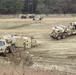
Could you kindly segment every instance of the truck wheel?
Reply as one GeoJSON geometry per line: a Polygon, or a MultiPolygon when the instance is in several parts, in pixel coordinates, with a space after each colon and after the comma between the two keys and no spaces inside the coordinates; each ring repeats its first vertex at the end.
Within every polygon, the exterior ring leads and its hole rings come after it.
{"type": "Polygon", "coordinates": [[[57,40],[60,40],[61,38],[61,36],[59,36],[58,35],[57,40]]]}
{"type": "Polygon", "coordinates": [[[42,20],[40,17],[39,20],[42,20]]]}
{"type": "Polygon", "coordinates": [[[64,39],[66,36],[67,35],[62,35],[62,39],[64,39]]]}
{"type": "Polygon", "coordinates": [[[35,20],[34,17],[33,20],[35,20]]]}
{"type": "Polygon", "coordinates": [[[12,47],[8,47],[8,49],[7,47],[8,53],[12,53],[13,51],[12,47]]]}
{"type": "Polygon", "coordinates": [[[65,33],[66,38],[68,35],[68,33],[65,33]]]}

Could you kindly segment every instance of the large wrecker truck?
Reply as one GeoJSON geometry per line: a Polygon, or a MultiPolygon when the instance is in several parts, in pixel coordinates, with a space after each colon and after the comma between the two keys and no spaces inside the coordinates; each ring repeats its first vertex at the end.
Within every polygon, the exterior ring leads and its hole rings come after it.
{"type": "Polygon", "coordinates": [[[62,26],[57,26],[52,28],[52,31],[50,35],[51,37],[58,40],[63,39],[70,35],[76,34],[76,22],[72,22],[71,24],[70,22],[70,25],[66,27],[67,26],[60,25],[62,26]]]}

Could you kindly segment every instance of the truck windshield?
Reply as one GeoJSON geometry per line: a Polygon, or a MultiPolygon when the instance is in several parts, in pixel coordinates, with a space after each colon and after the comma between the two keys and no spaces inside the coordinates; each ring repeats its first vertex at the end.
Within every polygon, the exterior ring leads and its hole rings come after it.
{"type": "Polygon", "coordinates": [[[0,46],[4,46],[4,42],[2,41],[0,41],[0,46]]]}

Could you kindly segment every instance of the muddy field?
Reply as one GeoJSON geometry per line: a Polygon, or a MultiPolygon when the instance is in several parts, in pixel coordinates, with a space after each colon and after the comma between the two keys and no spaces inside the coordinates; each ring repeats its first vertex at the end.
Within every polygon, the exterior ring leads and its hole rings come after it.
{"type": "MultiPolygon", "coordinates": [[[[76,73],[76,35],[73,35],[61,40],[57,40],[50,37],[49,35],[53,26],[58,26],[63,25],[67,26],[71,24],[69,23],[72,22],[76,21],[76,18],[74,17],[66,17],[62,18],[45,18],[41,21],[35,21],[28,19],[1,19],[0,22],[0,30],[1,28],[0,33],[3,34],[21,34],[29,36],[29,35],[34,36],[34,37],[37,41],[37,44],[39,44],[35,47],[27,50],[31,53],[33,60],[33,65],[29,67],[34,68],[38,68],[43,70],[47,70],[51,71],[52,70],[57,71],[55,70],[60,71],[64,72],[63,73],[62,75],[75,75],[76,73]]],[[[12,55],[7,54],[7,57],[3,57],[5,60],[6,58],[9,59],[9,62],[13,62],[16,63],[17,59],[15,55],[14,56],[12,55]],[[14,59],[16,60],[13,60],[14,59]]],[[[22,52],[20,53],[23,53],[22,49],[18,50],[22,52]]],[[[48,74],[46,75],[52,75],[50,74],[52,73],[48,74]]],[[[56,74],[51,74],[54,75],[58,75],[56,74]]],[[[16,52],[15,54],[17,54],[16,52]]],[[[2,56],[1,57],[2,59],[2,56]]]]}

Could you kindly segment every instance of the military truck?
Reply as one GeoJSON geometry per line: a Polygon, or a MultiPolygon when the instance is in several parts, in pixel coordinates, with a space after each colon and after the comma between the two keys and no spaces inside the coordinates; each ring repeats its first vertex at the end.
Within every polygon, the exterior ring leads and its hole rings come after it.
{"type": "Polygon", "coordinates": [[[34,15],[33,20],[42,20],[44,18],[40,16],[35,16],[34,15]]]}
{"type": "Polygon", "coordinates": [[[29,37],[16,35],[10,36],[12,35],[7,35],[3,36],[3,38],[4,39],[8,42],[7,43],[12,45],[13,46],[21,48],[20,47],[30,48],[36,46],[36,39],[32,38],[34,37],[29,37]]]}
{"type": "Polygon", "coordinates": [[[67,27],[62,25],[58,27],[58,26],[52,28],[52,31],[50,35],[52,38],[60,40],[60,39],[64,39],[66,37],[70,35],[76,34],[76,24],[74,23],[69,23],[71,24],[67,27]]]}
{"type": "Polygon", "coordinates": [[[35,17],[35,15],[31,14],[33,15],[29,14],[23,14],[22,16],[21,14],[21,19],[25,19],[30,18],[31,19],[35,17]]]}
{"type": "Polygon", "coordinates": [[[11,36],[13,35],[3,35],[3,37],[4,38],[0,39],[0,53],[6,53],[7,52],[12,53],[15,49],[16,48],[23,48],[27,49],[30,48],[35,47],[37,43],[36,41],[37,40],[32,37],[27,37],[15,35],[11,36]]]}

